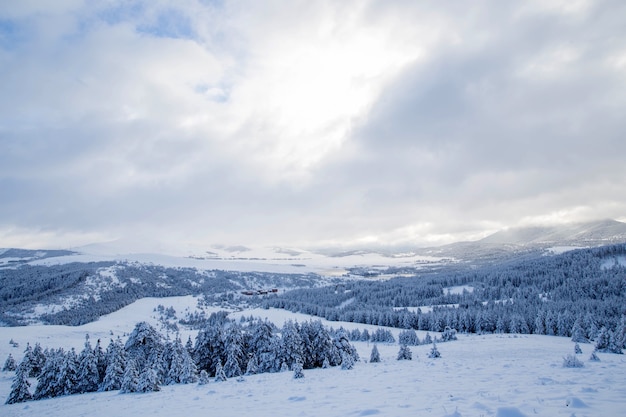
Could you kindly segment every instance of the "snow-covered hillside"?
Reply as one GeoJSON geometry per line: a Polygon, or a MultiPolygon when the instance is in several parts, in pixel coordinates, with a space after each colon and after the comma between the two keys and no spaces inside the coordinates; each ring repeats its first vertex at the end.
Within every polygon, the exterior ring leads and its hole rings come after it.
{"type": "MultiPolygon", "coordinates": [[[[601,362],[588,362],[593,346],[582,344],[583,353],[577,356],[584,364],[584,368],[563,368],[563,357],[574,352],[574,344],[568,338],[528,335],[460,335],[459,340],[438,345],[442,358],[428,359],[429,346],[412,347],[413,361],[397,361],[398,344],[379,344],[382,363],[367,363],[373,344],[364,342],[354,342],[362,359],[352,370],[330,369],[305,370],[305,379],[293,380],[291,372],[247,376],[244,381],[211,382],[207,385],[165,385],[160,392],[145,394],[94,393],[0,406],[0,415],[9,417],[26,416],[74,416],[147,415],[174,417],[187,417],[213,415],[230,416],[350,416],[386,415],[391,416],[494,416],[500,417],[539,416],[621,416],[626,406],[626,359],[623,355],[599,354],[601,362]]],[[[39,326],[0,328],[0,359],[11,353],[19,360],[26,343],[39,341],[45,347],[81,348],[85,333],[103,339],[129,333],[136,321],[147,320],[158,327],[158,315],[153,309],[158,305],[173,306],[178,313],[195,309],[197,300],[192,297],[177,297],[164,299],[144,299],[92,323],[77,327],[39,326]],[[9,344],[10,339],[21,344],[17,349],[9,344]]],[[[302,321],[310,317],[281,310],[261,310],[234,312],[234,317],[253,315],[265,317],[279,325],[290,318],[302,321]]],[[[7,399],[13,373],[3,372],[0,376],[0,399],[7,399]]],[[[332,322],[333,327],[363,328],[368,326],[351,323],[332,322]]],[[[183,332],[193,336],[193,331],[183,332]]]]}

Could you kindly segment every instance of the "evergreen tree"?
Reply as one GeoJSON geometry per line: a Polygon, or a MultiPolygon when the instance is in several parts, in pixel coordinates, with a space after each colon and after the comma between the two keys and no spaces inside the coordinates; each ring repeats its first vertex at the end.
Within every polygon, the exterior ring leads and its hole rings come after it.
{"type": "Polygon", "coordinates": [[[433,341],[429,333],[426,334],[423,341],[422,340],[422,344],[431,344],[433,341]]]}
{"type": "Polygon", "coordinates": [[[30,359],[31,365],[29,377],[38,377],[46,361],[46,357],[39,343],[35,343],[35,345],[30,355],[30,359]]]}
{"type": "Polygon", "coordinates": [[[209,376],[206,370],[201,370],[200,373],[198,381],[198,385],[205,385],[209,383],[209,376]]]}
{"type": "Polygon", "coordinates": [[[218,362],[215,367],[216,371],[215,378],[215,382],[222,382],[227,381],[227,377],[224,371],[222,364],[218,362]]]}
{"type": "MultiPolygon", "coordinates": [[[[62,349],[55,350],[48,352],[45,364],[38,377],[38,382],[32,398],[36,400],[55,397],[62,394],[62,392],[58,378],[63,360],[65,355],[62,349]]],[[[30,367],[29,362],[25,366],[30,367]]]]}
{"type": "Polygon", "coordinates": [[[597,355],[595,349],[590,356],[589,360],[591,361],[598,362],[600,361],[599,357],[597,355]]]}
{"type": "Polygon", "coordinates": [[[248,361],[245,375],[253,375],[257,373],[258,371],[258,366],[256,358],[256,356],[252,354],[248,361]]]}
{"type": "Polygon", "coordinates": [[[136,360],[138,369],[142,369],[148,366],[154,366],[161,363],[160,359],[164,348],[163,337],[158,333],[156,329],[146,322],[140,322],[135,327],[133,331],[129,336],[125,345],[125,349],[129,359],[136,360]]]}
{"type": "Polygon", "coordinates": [[[126,368],[126,355],[121,341],[119,338],[115,341],[111,340],[104,355],[104,358],[106,362],[105,374],[102,382],[100,386],[100,391],[105,391],[120,390],[123,382],[126,368]]]}
{"type": "Polygon", "coordinates": [[[400,349],[397,356],[397,360],[412,360],[412,353],[410,349],[407,345],[401,345],[400,349]]]}
{"type": "Polygon", "coordinates": [[[354,360],[351,354],[345,351],[341,351],[341,369],[344,370],[348,370],[353,369],[354,365],[354,360]]]}
{"type": "Polygon", "coordinates": [[[379,352],[376,344],[374,344],[371,351],[370,359],[370,363],[378,363],[381,361],[379,352]]]}
{"type": "Polygon", "coordinates": [[[106,355],[102,348],[100,339],[98,339],[96,345],[94,349],[94,355],[96,359],[96,363],[98,372],[98,385],[102,384],[106,373],[106,365],[107,367],[106,355]]]}
{"type": "Polygon", "coordinates": [[[431,358],[440,358],[441,356],[440,352],[438,350],[435,342],[433,342],[433,345],[429,353],[428,357],[431,358]]]}
{"type": "Polygon", "coordinates": [[[282,344],[280,345],[281,351],[280,355],[281,359],[281,368],[283,363],[285,363],[289,369],[296,361],[303,362],[304,351],[303,346],[303,341],[299,325],[289,320],[284,325],[281,332],[282,334],[282,344]]]}
{"type": "Polygon", "coordinates": [[[287,372],[289,371],[289,367],[286,362],[282,362],[280,369],[280,372],[287,372]]]}
{"type": "Polygon", "coordinates": [[[84,348],[81,352],[78,358],[77,379],[77,392],[83,393],[90,392],[94,392],[98,390],[100,380],[96,355],[90,344],[88,335],[87,335],[84,348]]]}
{"type": "Polygon", "coordinates": [[[581,349],[579,344],[577,343],[576,342],[574,348],[575,354],[582,354],[582,349],[581,349]]]}
{"type": "Polygon", "coordinates": [[[610,342],[610,337],[608,329],[606,327],[602,327],[596,338],[595,349],[599,352],[609,352],[610,342]]]}
{"type": "Polygon", "coordinates": [[[293,364],[293,378],[296,379],[304,378],[303,367],[301,362],[297,361],[293,364]]]}
{"type": "Polygon", "coordinates": [[[148,366],[142,372],[139,377],[136,388],[136,392],[142,393],[160,391],[159,383],[159,379],[156,371],[152,367],[148,366]]]}
{"type": "Polygon", "coordinates": [[[189,336],[187,341],[185,347],[189,355],[193,357],[193,343],[191,337],[192,336],[189,336]]]}
{"type": "Polygon", "coordinates": [[[26,365],[24,366],[19,366],[16,371],[11,387],[11,391],[7,400],[5,404],[11,404],[28,401],[32,399],[29,389],[30,389],[30,384],[28,380],[28,374],[29,369],[26,365]]]}
{"type": "Polygon", "coordinates": [[[588,343],[588,340],[585,336],[585,334],[584,330],[581,325],[579,319],[576,319],[574,323],[571,331],[572,335],[571,340],[576,343],[588,343]]]}
{"type": "Polygon", "coordinates": [[[323,369],[327,369],[331,366],[329,361],[328,358],[325,358],[323,362],[322,367],[323,369]]]}
{"type": "Polygon", "coordinates": [[[121,355],[114,358],[108,365],[106,369],[105,376],[101,385],[100,388],[101,391],[106,391],[119,390],[121,389],[125,374],[125,366],[124,357],[121,355]]]}
{"type": "Polygon", "coordinates": [[[135,361],[131,359],[127,362],[120,389],[120,393],[132,393],[137,391],[138,384],[139,380],[139,375],[135,361]]]}
{"type": "Polygon", "coordinates": [[[62,363],[57,376],[58,385],[60,390],[58,395],[71,395],[79,392],[78,385],[78,359],[75,350],[72,348],[63,358],[62,363]]]}
{"type": "Polygon", "coordinates": [[[191,356],[185,348],[182,354],[182,371],[180,375],[180,383],[187,384],[196,382],[198,378],[197,374],[198,374],[197,368],[191,356]]]}
{"type": "Polygon", "coordinates": [[[17,367],[17,364],[15,360],[11,354],[9,354],[6,360],[2,369],[2,371],[7,372],[11,372],[16,371],[17,367]]]}

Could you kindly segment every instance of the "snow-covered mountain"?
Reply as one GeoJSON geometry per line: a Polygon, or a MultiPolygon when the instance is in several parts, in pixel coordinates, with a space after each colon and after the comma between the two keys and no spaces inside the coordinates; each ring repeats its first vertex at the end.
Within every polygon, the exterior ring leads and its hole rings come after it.
{"type": "Polygon", "coordinates": [[[601,244],[605,244],[626,241],[626,223],[608,219],[599,221],[554,226],[536,227],[514,228],[500,231],[489,236],[481,240],[482,243],[501,244],[532,245],[552,245],[556,244],[561,245],[566,244],[584,246],[595,246],[601,244]]]}

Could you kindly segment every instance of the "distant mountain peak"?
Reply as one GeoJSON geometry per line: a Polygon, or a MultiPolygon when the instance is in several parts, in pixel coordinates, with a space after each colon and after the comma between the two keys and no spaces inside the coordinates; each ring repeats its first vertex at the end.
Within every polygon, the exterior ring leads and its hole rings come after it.
{"type": "Polygon", "coordinates": [[[573,244],[591,245],[616,242],[621,241],[626,241],[626,223],[610,219],[604,219],[596,221],[550,226],[536,226],[513,228],[497,232],[479,241],[480,243],[501,244],[532,245],[533,244],[560,244],[564,243],[573,244]]]}

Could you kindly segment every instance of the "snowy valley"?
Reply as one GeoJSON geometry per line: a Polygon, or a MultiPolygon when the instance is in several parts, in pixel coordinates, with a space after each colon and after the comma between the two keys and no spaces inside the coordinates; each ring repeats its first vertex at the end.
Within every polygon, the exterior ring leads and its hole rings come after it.
{"type": "Polygon", "coordinates": [[[626,245],[615,244],[582,249],[521,251],[495,260],[471,262],[406,254],[397,257],[355,251],[338,256],[315,255],[281,249],[283,255],[242,257],[253,250],[230,249],[208,258],[9,250],[0,254],[2,320],[6,326],[0,328],[0,360],[8,360],[0,377],[0,395],[7,403],[0,406],[0,414],[10,416],[146,415],[189,416],[212,414],[273,416],[418,415],[447,416],[620,416],[626,404],[626,358],[621,354],[626,347],[625,274],[626,245]],[[28,365],[33,349],[45,353],[39,370],[28,365]],[[86,357],[99,357],[87,378],[86,357]]]}

